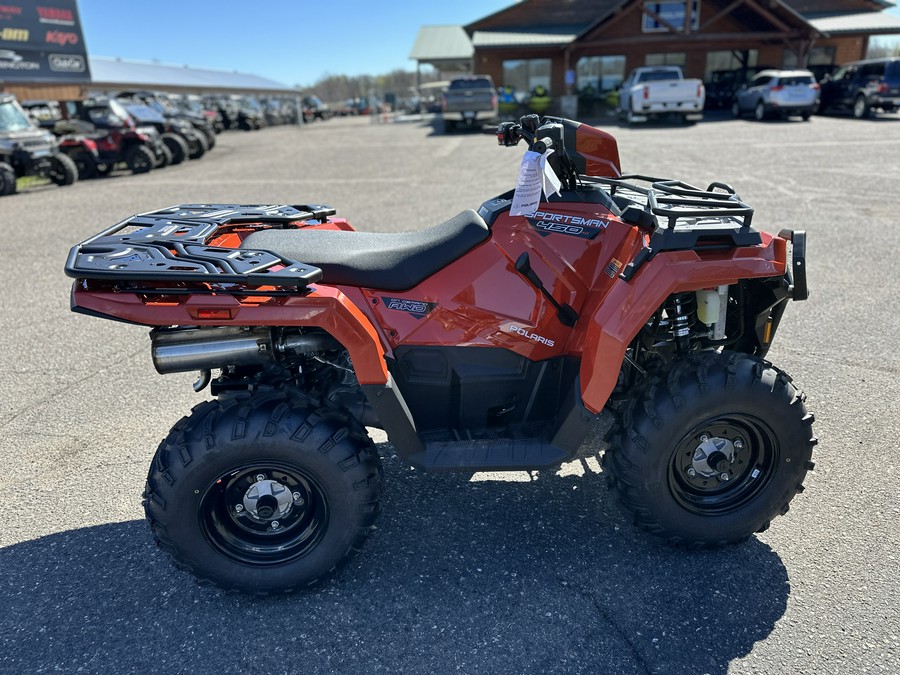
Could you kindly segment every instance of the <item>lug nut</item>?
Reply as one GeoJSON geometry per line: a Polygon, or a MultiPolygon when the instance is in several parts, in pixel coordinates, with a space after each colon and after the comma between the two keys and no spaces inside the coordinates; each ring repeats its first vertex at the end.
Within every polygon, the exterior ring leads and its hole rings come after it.
{"type": "Polygon", "coordinates": [[[278,529],[278,528],[280,525],[279,521],[275,520],[273,521],[271,521],[271,528],[274,529],[278,529]]]}
{"type": "Polygon", "coordinates": [[[264,474],[259,474],[255,476],[257,482],[261,482],[265,480],[266,478],[264,474]]]}
{"type": "Polygon", "coordinates": [[[699,438],[700,441],[702,442],[706,442],[709,440],[709,436],[706,434],[702,434],[699,438]]]}
{"type": "Polygon", "coordinates": [[[743,449],[744,445],[744,444],[742,440],[738,438],[733,443],[734,448],[737,450],[743,449]]]}
{"type": "Polygon", "coordinates": [[[724,482],[728,481],[730,479],[730,475],[724,472],[719,475],[719,479],[724,482]]]}
{"type": "Polygon", "coordinates": [[[239,513],[243,511],[244,510],[244,506],[241,504],[236,504],[234,508],[235,512],[239,513]]]}
{"type": "Polygon", "coordinates": [[[692,478],[696,477],[697,472],[696,471],[693,467],[689,467],[686,471],[687,475],[692,478]]]}
{"type": "Polygon", "coordinates": [[[293,492],[292,495],[293,501],[297,502],[298,504],[302,505],[304,500],[303,499],[302,495],[298,492],[293,492]]]}

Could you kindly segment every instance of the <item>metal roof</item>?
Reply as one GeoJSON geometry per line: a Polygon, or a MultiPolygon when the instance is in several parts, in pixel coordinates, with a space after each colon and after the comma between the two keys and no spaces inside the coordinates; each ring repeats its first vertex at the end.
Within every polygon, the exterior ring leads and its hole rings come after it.
{"type": "Polygon", "coordinates": [[[409,58],[421,61],[456,60],[470,59],[475,51],[468,36],[460,25],[441,25],[439,26],[421,26],[409,58]]]}
{"type": "Polygon", "coordinates": [[[547,46],[563,46],[572,42],[584,31],[587,26],[571,26],[552,31],[545,30],[537,31],[517,31],[513,30],[495,31],[475,31],[472,40],[474,46],[478,48],[490,47],[547,46]]]}
{"type": "Polygon", "coordinates": [[[236,92],[293,92],[293,89],[282,83],[251,74],[152,62],[134,61],[108,57],[88,56],[93,85],[98,86],[172,88],[197,91],[236,92]]]}
{"type": "Polygon", "coordinates": [[[860,13],[829,15],[824,16],[820,15],[807,16],[808,22],[821,32],[828,34],[857,33],[900,34],[900,17],[878,12],[866,12],[860,13]]]}

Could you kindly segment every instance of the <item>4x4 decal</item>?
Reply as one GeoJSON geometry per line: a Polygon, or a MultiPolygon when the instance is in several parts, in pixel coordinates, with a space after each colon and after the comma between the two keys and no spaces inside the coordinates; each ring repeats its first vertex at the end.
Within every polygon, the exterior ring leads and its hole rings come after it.
{"type": "Polygon", "coordinates": [[[382,299],[387,309],[405,312],[419,319],[423,318],[437,306],[437,303],[406,299],[382,296],[382,299]]]}

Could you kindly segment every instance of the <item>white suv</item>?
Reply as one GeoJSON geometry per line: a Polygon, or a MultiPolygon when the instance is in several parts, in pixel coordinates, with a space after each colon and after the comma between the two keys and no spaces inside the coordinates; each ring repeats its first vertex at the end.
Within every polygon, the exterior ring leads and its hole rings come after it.
{"type": "Polygon", "coordinates": [[[807,121],[818,108],[820,96],[820,87],[811,71],[805,70],[764,70],[755,76],[747,85],[742,87],[736,92],[732,110],[735,117],[741,117],[744,113],[752,112],[758,121],[771,116],[785,117],[797,114],[807,121]]]}

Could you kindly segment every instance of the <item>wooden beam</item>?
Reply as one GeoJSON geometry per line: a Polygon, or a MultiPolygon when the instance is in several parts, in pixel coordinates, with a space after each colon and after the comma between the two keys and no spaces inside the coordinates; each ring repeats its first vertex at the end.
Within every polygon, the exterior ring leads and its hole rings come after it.
{"type": "Polygon", "coordinates": [[[688,43],[695,45],[711,42],[728,42],[752,45],[763,40],[784,40],[808,38],[807,32],[797,30],[785,32],[756,32],[708,34],[694,33],[688,36],[681,35],[676,38],[670,34],[637,36],[599,40],[588,42],[582,42],[577,45],[579,51],[611,45],[632,44],[669,44],[673,46],[679,46],[688,43]]]}
{"type": "Polygon", "coordinates": [[[745,0],[746,4],[752,9],[763,17],[779,29],[786,32],[790,30],[789,26],[782,21],[755,0],[745,0]]]}
{"type": "Polygon", "coordinates": [[[706,30],[706,29],[724,16],[731,13],[741,5],[743,4],[744,0],[735,0],[731,4],[701,25],[698,31],[702,32],[706,30]]]}

